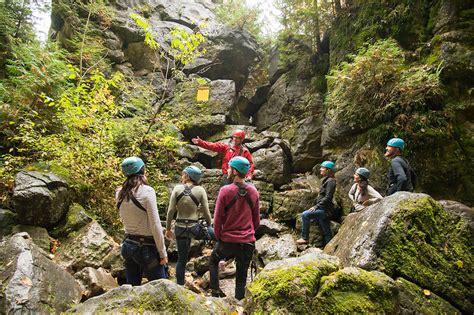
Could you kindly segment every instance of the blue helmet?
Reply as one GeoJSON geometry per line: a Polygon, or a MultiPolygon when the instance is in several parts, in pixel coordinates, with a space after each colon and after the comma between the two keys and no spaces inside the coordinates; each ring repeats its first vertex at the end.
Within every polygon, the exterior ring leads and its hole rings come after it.
{"type": "Polygon", "coordinates": [[[188,166],[182,171],[185,173],[190,177],[190,179],[196,183],[199,183],[200,179],[201,179],[202,173],[200,169],[198,167],[194,166],[188,166]]]}
{"type": "Polygon", "coordinates": [[[399,138],[392,138],[387,142],[387,146],[396,147],[400,149],[401,150],[403,150],[405,146],[405,143],[403,139],[399,138]]]}
{"type": "Polygon", "coordinates": [[[326,168],[332,170],[335,168],[335,163],[331,161],[325,161],[321,163],[321,166],[326,168]]]}
{"type": "Polygon", "coordinates": [[[123,174],[126,176],[131,176],[129,175],[137,174],[144,166],[145,165],[142,159],[138,157],[128,157],[123,161],[121,165],[123,174]]]}
{"type": "Polygon", "coordinates": [[[357,174],[364,177],[364,178],[369,179],[370,175],[370,171],[366,168],[363,167],[359,168],[354,172],[357,174]]]}
{"type": "Polygon", "coordinates": [[[242,174],[246,175],[248,172],[250,168],[250,163],[246,158],[239,156],[232,158],[229,162],[229,166],[235,169],[241,174],[242,174]]]}

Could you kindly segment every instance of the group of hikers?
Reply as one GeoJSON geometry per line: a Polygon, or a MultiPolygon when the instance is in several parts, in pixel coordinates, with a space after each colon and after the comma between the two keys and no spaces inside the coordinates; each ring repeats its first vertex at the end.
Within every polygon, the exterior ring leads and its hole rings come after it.
{"type": "MultiPolygon", "coordinates": [[[[255,231],[260,223],[259,193],[251,181],[254,169],[251,153],[243,144],[246,133],[242,130],[235,130],[232,135],[232,145],[223,142],[211,143],[198,138],[191,139],[194,144],[207,149],[224,153],[222,165],[222,181],[215,205],[214,216],[212,220],[206,191],[199,183],[203,173],[197,166],[188,166],[182,171],[180,184],[176,185],[171,193],[164,234],[158,212],[155,191],[147,182],[144,163],[139,157],[129,157],[122,162],[122,172],[127,177],[121,188],[116,191],[117,206],[125,228],[125,237],[120,250],[125,262],[127,284],[140,285],[144,274],[149,281],[167,277],[165,266],[168,262],[165,239],[172,240],[172,222],[175,217],[174,234],[177,243],[178,257],[176,268],[176,282],[183,286],[185,282],[185,271],[192,239],[208,239],[217,241],[209,259],[210,283],[211,295],[217,297],[225,296],[219,285],[219,271],[223,261],[234,258],[236,266],[235,298],[239,300],[244,299],[247,274],[255,247],[255,231]],[[199,220],[201,212],[205,224],[199,220]]],[[[319,169],[322,177],[321,187],[314,207],[303,212],[301,238],[297,240],[297,244],[308,244],[311,221],[317,221],[321,227],[325,245],[333,238],[330,223],[330,215],[334,210],[333,197],[336,188],[335,171],[335,163],[331,161],[324,161],[319,169]]],[[[385,156],[391,160],[388,175],[389,184],[387,196],[399,191],[413,191],[411,167],[402,154],[406,143],[400,138],[389,139],[386,147],[385,156]]],[[[383,198],[368,182],[371,172],[366,168],[362,167],[355,170],[354,183],[349,192],[349,197],[353,203],[351,211],[359,211],[383,198]]]]}

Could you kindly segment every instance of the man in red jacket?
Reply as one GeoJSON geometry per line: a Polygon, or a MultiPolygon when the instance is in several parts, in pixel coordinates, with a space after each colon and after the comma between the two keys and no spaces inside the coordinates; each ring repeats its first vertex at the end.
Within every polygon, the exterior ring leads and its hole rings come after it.
{"type": "Polygon", "coordinates": [[[250,184],[246,184],[244,180],[246,175],[250,168],[250,164],[248,160],[242,157],[234,157],[229,161],[228,177],[234,183],[222,187],[217,198],[214,214],[214,231],[217,243],[209,259],[210,281],[211,295],[217,297],[223,297],[226,295],[219,289],[218,266],[220,260],[235,258],[236,264],[236,277],[235,298],[239,300],[244,299],[247,273],[255,247],[255,229],[259,226],[260,222],[259,194],[256,188],[250,184]]]}
{"type": "Polygon", "coordinates": [[[245,138],[245,132],[242,130],[235,130],[232,135],[234,146],[221,142],[214,143],[205,141],[198,137],[191,139],[194,144],[206,149],[216,152],[224,152],[224,155],[222,163],[222,172],[223,176],[222,185],[226,185],[232,182],[228,177],[227,173],[229,165],[229,161],[236,156],[241,156],[247,159],[250,163],[250,168],[248,172],[245,177],[247,179],[252,179],[254,167],[251,154],[247,148],[242,145],[245,138]]]}

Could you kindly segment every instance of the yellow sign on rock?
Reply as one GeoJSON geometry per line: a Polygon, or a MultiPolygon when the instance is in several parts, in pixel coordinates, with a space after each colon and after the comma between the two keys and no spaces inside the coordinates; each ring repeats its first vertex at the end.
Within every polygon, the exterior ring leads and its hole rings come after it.
{"type": "Polygon", "coordinates": [[[207,86],[201,86],[198,88],[197,95],[197,101],[200,102],[207,102],[209,99],[209,92],[210,94],[209,87],[207,86]]]}

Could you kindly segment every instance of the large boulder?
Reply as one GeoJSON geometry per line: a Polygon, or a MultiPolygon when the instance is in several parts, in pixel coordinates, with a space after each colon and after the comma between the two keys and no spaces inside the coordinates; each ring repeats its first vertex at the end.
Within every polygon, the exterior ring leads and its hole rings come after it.
{"type": "Polygon", "coordinates": [[[390,275],[396,275],[409,279],[424,288],[428,289],[445,298],[456,307],[465,312],[472,312],[474,308],[474,274],[472,269],[473,257],[473,232],[468,222],[460,216],[446,210],[442,206],[427,195],[399,192],[382,200],[360,212],[351,214],[346,218],[338,233],[328,244],[325,248],[326,253],[339,257],[344,265],[360,267],[366,269],[378,269],[390,275]]]}
{"type": "Polygon", "coordinates": [[[273,262],[267,265],[248,286],[248,293],[245,302],[245,308],[247,312],[252,313],[313,313],[312,306],[312,300],[318,291],[322,277],[338,270],[340,265],[337,259],[320,253],[314,253],[295,258],[289,258],[282,260],[273,262]]]}
{"type": "Polygon", "coordinates": [[[277,236],[281,233],[287,230],[287,228],[279,223],[269,219],[262,219],[261,218],[259,227],[256,229],[255,234],[257,238],[259,238],[265,235],[273,236],[277,236]]]}
{"type": "Polygon", "coordinates": [[[0,290],[2,293],[0,296],[0,312],[5,314],[18,313],[41,313],[46,314],[63,312],[72,304],[78,303],[81,298],[81,290],[72,275],[54,263],[48,258],[46,253],[34,244],[28,234],[23,232],[14,235],[0,244],[0,290]]]}
{"type": "Polygon", "coordinates": [[[172,281],[161,279],[139,286],[124,285],[114,289],[100,296],[92,298],[81,304],[67,311],[67,313],[94,314],[92,313],[201,313],[220,314],[230,312],[230,306],[225,303],[222,299],[212,298],[206,298],[190,291],[172,281]]]}
{"type": "Polygon", "coordinates": [[[277,186],[280,186],[290,181],[290,176],[291,168],[288,157],[280,145],[275,145],[267,149],[261,149],[253,153],[252,157],[256,169],[258,169],[263,172],[263,175],[266,181],[272,183],[277,186]]]}
{"type": "Polygon", "coordinates": [[[102,266],[106,257],[113,248],[118,246],[95,220],[82,228],[70,238],[65,240],[59,248],[54,259],[56,262],[68,270],[75,273],[86,267],[98,268],[102,266]]]}
{"type": "Polygon", "coordinates": [[[322,159],[321,135],[322,131],[322,120],[321,116],[311,116],[296,122],[295,132],[291,142],[292,164],[293,172],[305,172],[311,170],[317,161],[322,159]]]}
{"type": "Polygon", "coordinates": [[[17,219],[19,223],[30,225],[40,226],[48,228],[52,227],[60,221],[65,215],[68,209],[70,201],[70,193],[67,182],[63,179],[51,173],[45,174],[39,172],[29,171],[21,171],[16,175],[12,199],[15,211],[18,213],[17,219]]]}
{"type": "Polygon", "coordinates": [[[264,264],[268,264],[270,262],[275,260],[279,260],[293,256],[296,256],[297,248],[294,236],[290,234],[285,234],[279,237],[273,237],[266,235],[255,242],[255,248],[257,252],[259,257],[263,260],[264,264]]]}

